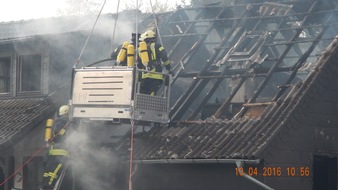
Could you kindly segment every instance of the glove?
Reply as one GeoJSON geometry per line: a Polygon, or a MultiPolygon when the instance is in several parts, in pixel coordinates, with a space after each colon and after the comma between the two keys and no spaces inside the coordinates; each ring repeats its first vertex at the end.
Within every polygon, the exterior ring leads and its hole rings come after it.
{"type": "Polygon", "coordinates": [[[174,72],[171,68],[169,71],[170,76],[171,75],[174,76],[174,72]]]}

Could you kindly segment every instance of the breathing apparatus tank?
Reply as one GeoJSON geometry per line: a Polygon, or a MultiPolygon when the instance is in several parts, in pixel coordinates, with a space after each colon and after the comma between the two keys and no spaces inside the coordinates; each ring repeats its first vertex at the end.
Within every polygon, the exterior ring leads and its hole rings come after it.
{"type": "Polygon", "coordinates": [[[134,45],[130,44],[129,46],[128,44],[127,53],[127,63],[128,67],[132,67],[134,66],[135,58],[135,50],[134,45]]]}
{"type": "Polygon", "coordinates": [[[49,119],[46,121],[45,136],[45,141],[48,142],[52,137],[52,133],[53,119],[49,119]]]}
{"type": "Polygon", "coordinates": [[[131,44],[127,41],[126,40],[123,44],[121,49],[118,54],[117,59],[117,63],[119,64],[125,60],[126,58],[127,50],[129,44],[131,44]]]}
{"type": "Polygon", "coordinates": [[[141,59],[143,65],[147,68],[149,62],[149,58],[148,53],[147,46],[146,42],[140,42],[139,47],[140,51],[140,55],[141,59]]]}

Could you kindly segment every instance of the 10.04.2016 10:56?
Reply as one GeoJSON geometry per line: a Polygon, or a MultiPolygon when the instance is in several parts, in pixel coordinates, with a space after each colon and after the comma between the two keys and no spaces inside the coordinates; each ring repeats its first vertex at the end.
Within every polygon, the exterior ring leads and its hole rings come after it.
{"type": "Polygon", "coordinates": [[[236,176],[242,176],[245,174],[244,173],[250,176],[255,176],[272,177],[289,176],[293,177],[296,176],[305,177],[310,176],[310,168],[306,166],[296,167],[295,167],[291,166],[293,167],[288,167],[284,169],[281,168],[283,167],[266,167],[260,168],[254,167],[242,168],[244,167],[235,168],[235,172],[236,176]]]}

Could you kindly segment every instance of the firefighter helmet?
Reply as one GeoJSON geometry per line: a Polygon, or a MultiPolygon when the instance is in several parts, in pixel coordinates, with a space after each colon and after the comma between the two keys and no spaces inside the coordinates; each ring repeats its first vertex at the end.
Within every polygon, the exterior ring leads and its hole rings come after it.
{"type": "Polygon", "coordinates": [[[144,40],[148,39],[155,38],[156,35],[154,31],[150,30],[147,30],[146,32],[141,35],[141,39],[144,40]]]}
{"type": "Polygon", "coordinates": [[[144,41],[145,33],[142,33],[139,38],[139,41],[142,41],[140,42],[144,41]]]}
{"type": "Polygon", "coordinates": [[[69,106],[68,105],[64,105],[60,107],[59,110],[59,114],[60,116],[68,113],[69,111],[69,106]]]}

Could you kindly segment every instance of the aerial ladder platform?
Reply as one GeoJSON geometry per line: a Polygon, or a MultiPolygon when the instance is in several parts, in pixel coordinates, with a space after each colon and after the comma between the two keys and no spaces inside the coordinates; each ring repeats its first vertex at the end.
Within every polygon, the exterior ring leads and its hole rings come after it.
{"type": "Polygon", "coordinates": [[[71,98],[69,103],[70,107],[70,119],[109,120],[117,122],[128,121],[132,120],[146,122],[167,123],[170,121],[169,114],[170,109],[169,105],[170,91],[170,83],[170,74],[163,74],[164,81],[162,86],[155,96],[140,93],[140,74],[143,72],[149,72],[151,71],[141,70],[135,67],[121,66],[103,66],[101,67],[83,67],[78,69],[74,69],[73,76],[71,98]]]}
{"type": "MultiPolygon", "coordinates": [[[[168,74],[163,74],[164,81],[162,86],[155,96],[140,93],[140,88],[141,82],[140,77],[141,73],[151,71],[141,70],[135,67],[121,66],[101,66],[99,67],[84,67],[73,70],[71,93],[69,104],[70,108],[69,113],[69,117],[71,121],[77,120],[78,121],[85,120],[94,121],[112,121],[117,124],[126,124],[130,126],[131,121],[144,126],[155,126],[151,123],[169,124],[170,120],[169,115],[170,75],[168,74]]],[[[61,186],[68,168],[67,165],[61,173],[53,189],[54,190],[59,190],[61,186]]]]}

